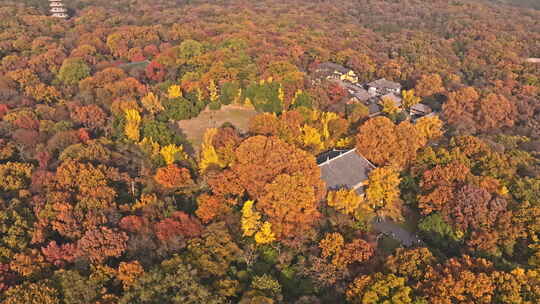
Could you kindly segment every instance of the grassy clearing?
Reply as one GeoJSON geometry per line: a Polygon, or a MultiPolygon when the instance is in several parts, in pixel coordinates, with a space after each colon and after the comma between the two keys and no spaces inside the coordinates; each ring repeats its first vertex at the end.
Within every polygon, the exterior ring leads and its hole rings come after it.
{"type": "Polygon", "coordinates": [[[179,121],[178,126],[186,136],[191,143],[195,151],[199,151],[203,136],[205,132],[208,128],[218,127],[227,122],[231,123],[242,132],[246,132],[248,128],[248,124],[250,119],[258,113],[253,109],[248,108],[236,105],[228,105],[226,106],[222,106],[221,109],[216,111],[207,109],[202,112],[195,118],[179,121]]]}

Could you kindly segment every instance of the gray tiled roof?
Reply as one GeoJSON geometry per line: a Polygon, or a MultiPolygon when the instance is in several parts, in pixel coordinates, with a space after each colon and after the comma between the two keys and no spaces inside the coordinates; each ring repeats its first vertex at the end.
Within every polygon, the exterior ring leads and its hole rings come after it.
{"type": "Polygon", "coordinates": [[[432,109],[428,106],[424,104],[420,103],[416,104],[411,107],[411,110],[421,112],[427,113],[431,113],[432,111],[432,109]]]}
{"type": "Polygon", "coordinates": [[[362,183],[368,179],[369,172],[376,167],[356,152],[356,148],[348,151],[343,151],[336,156],[336,153],[328,155],[335,157],[319,164],[321,171],[321,177],[325,182],[328,189],[332,190],[336,190],[341,188],[354,189],[356,188],[357,193],[363,194],[363,187],[359,186],[362,183]]]}
{"type": "Polygon", "coordinates": [[[382,107],[379,105],[375,103],[369,103],[367,106],[369,110],[369,114],[371,115],[379,113],[382,111],[382,107]]]}
{"type": "Polygon", "coordinates": [[[379,79],[367,84],[368,87],[374,87],[380,89],[401,89],[401,85],[399,83],[387,80],[384,78],[380,79],[379,79]]]}
{"type": "Polygon", "coordinates": [[[371,96],[366,90],[362,89],[354,93],[353,95],[358,98],[358,99],[362,101],[366,101],[370,99],[371,97],[371,96]]]}
{"type": "Polygon", "coordinates": [[[367,101],[371,96],[368,92],[368,91],[361,87],[357,85],[351,84],[346,84],[345,86],[350,90],[351,94],[352,95],[357,98],[361,101],[367,101]]]}

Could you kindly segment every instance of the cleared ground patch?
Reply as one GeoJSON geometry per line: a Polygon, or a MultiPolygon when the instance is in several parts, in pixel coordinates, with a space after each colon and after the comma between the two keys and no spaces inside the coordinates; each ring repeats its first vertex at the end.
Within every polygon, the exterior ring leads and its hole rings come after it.
{"type": "Polygon", "coordinates": [[[207,128],[219,127],[226,122],[231,123],[242,132],[246,132],[248,128],[248,124],[250,119],[258,113],[253,109],[235,105],[228,105],[226,106],[222,106],[220,110],[214,110],[206,109],[195,118],[187,120],[178,121],[178,126],[186,136],[191,143],[195,151],[199,151],[203,136],[207,128]]]}

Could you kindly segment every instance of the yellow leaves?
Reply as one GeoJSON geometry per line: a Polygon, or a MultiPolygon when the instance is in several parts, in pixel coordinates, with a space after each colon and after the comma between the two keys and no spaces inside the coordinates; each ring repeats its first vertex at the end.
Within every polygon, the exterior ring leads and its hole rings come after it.
{"type": "Polygon", "coordinates": [[[393,168],[389,167],[381,167],[375,169],[370,173],[369,178],[369,185],[366,193],[371,203],[377,206],[381,206],[390,201],[397,199],[399,196],[399,192],[398,188],[400,181],[399,175],[393,168]]]}
{"type": "Polygon", "coordinates": [[[272,230],[271,223],[267,222],[265,222],[262,226],[260,231],[255,234],[255,241],[259,244],[265,244],[273,242],[276,238],[275,235],[272,230]]]}
{"type": "Polygon", "coordinates": [[[156,142],[151,138],[145,138],[137,144],[141,149],[145,153],[152,158],[157,158],[161,155],[166,164],[170,165],[179,160],[188,159],[188,155],[183,151],[183,146],[179,146],[172,144],[162,147],[156,142]]]}
{"type": "Polygon", "coordinates": [[[398,114],[400,110],[396,105],[396,104],[392,99],[387,97],[383,97],[381,100],[381,104],[383,108],[382,111],[387,114],[391,116],[396,115],[398,114]]]}
{"type": "Polygon", "coordinates": [[[335,143],[336,148],[348,148],[353,147],[355,143],[354,138],[355,137],[346,137],[342,138],[341,137],[338,141],[337,139],[336,145],[335,143]]]}
{"type": "Polygon", "coordinates": [[[125,126],[124,133],[128,139],[132,140],[133,141],[138,141],[140,137],[139,126],[138,124],[133,124],[135,123],[128,122],[125,126]]]}
{"type": "Polygon", "coordinates": [[[253,210],[253,206],[254,202],[250,200],[245,202],[242,211],[241,225],[243,232],[243,236],[248,236],[250,237],[254,235],[254,238],[257,244],[266,244],[275,241],[276,237],[272,230],[271,223],[267,222],[261,223],[261,214],[258,212],[253,210]]]}
{"type": "Polygon", "coordinates": [[[182,97],[182,91],[180,86],[178,85],[173,85],[168,88],[168,98],[170,99],[179,98],[177,97],[182,97]]]}
{"type": "Polygon", "coordinates": [[[209,84],[208,89],[211,103],[212,102],[217,102],[219,97],[218,90],[218,89],[214,81],[215,80],[211,80],[209,84]]]}
{"type": "Polygon", "coordinates": [[[338,118],[338,116],[336,113],[332,112],[324,112],[322,116],[322,123],[323,127],[322,131],[322,135],[324,139],[328,139],[330,136],[329,129],[328,125],[330,121],[338,118]]]}
{"type": "Polygon", "coordinates": [[[60,303],[58,290],[48,285],[46,280],[42,280],[38,283],[33,283],[27,282],[19,284],[9,288],[2,294],[3,298],[2,304],[58,304],[60,303]]]}
{"type": "Polygon", "coordinates": [[[398,277],[393,274],[385,275],[381,273],[376,273],[370,276],[366,275],[361,276],[355,279],[346,292],[347,300],[352,303],[390,303],[384,299],[391,299],[391,303],[401,304],[413,303],[410,295],[412,291],[411,287],[406,286],[404,278],[398,277]]]}
{"type": "Polygon", "coordinates": [[[203,173],[211,166],[216,166],[220,167],[220,168],[224,166],[223,162],[220,160],[218,155],[212,143],[214,137],[218,131],[216,128],[210,128],[206,130],[204,135],[201,150],[199,166],[200,172],[203,173]]]}
{"type": "Polygon", "coordinates": [[[158,197],[153,193],[149,194],[142,194],[140,199],[133,205],[132,205],[131,209],[134,211],[145,208],[145,207],[157,205],[159,202],[158,197]]]}
{"type": "Polygon", "coordinates": [[[327,202],[330,207],[332,207],[338,211],[345,214],[352,214],[359,206],[362,202],[362,198],[358,196],[354,190],[342,189],[336,191],[329,191],[327,197],[327,202]]]}
{"type": "Polygon", "coordinates": [[[253,206],[254,202],[250,200],[245,202],[242,211],[241,225],[243,232],[243,236],[252,236],[256,233],[259,226],[261,225],[260,220],[261,216],[259,212],[253,211],[253,206]]]}
{"type": "Polygon", "coordinates": [[[400,180],[399,173],[391,167],[381,167],[373,170],[369,176],[369,185],[366,191],[366,193],[368,200],[374,208],[389,213],[387,215],[396,219],[401,219],[400,206],[398,205],[400,192],[399,188],[400,180]]]}
{"type": "Polygon", "coordinates": [[[154,93],[151,92],[141,99],[141,102],[145,110],[147,110],[149,113],[154,114],[158,113],[164,110],[164,108],[159,99],[154,93]]]}
{"type": "Polygon", "coordinates": [[[282,86],[280,85],[279,89],[278,90],[278,97],[280,101],[282,106],[285,105],[285,94],[282,86]]]}
{"type": "Polygon", "coordinates": [[[32,175],[32,171],[33,167],[31,164],[16,162],[8,162],[4,164],[0,164],[0,189],[7,191],[19,190],[26,187],[32,175]]]}
{"type": "Polygon", "coordinates": [[[504,186],[501,186],[499,190],[497,192],[500,196],[504,196],[503,197],[508,195],[509,193],[509,191],[507,187],[503,185],[504,186]]]}
{"type": "Polygon", "coordinates": [[[43,101],[47,103],[52,103],[60,99],[61,95],[59,91],[55,87],[51,86],[41,83],[25,87],[25,94],[33,98],[37,101],[43,101]]]}
{"type": "Polygon", "coordinates": [[[244,106],[249,109],[253,109],[255,108],[253,104],[253,103],[249,97],[245,98],[244,102],[244,106]]]}
{"type": "Polygon", "coordinates": [[[275,80],[272,79],[274,78],[270,76],[266,79],[261,79],[259,82],[260,85],[264,85],[266,83],[271,83],[275,80]]]}
{"type": "Polygon", "coordinates": [[[322,150],[324,146],[322,140],[321,141],[321,136],[317,129],[305,124],[301,129],[302,133],[301,137],[301,141],[302,141],[304,146],[312,149],[316,151],[318,151],[322,150]]]}
{"type": "Polygon", "coordinates": [[[130,122],[134,123],[138,125],[141,121],[141,117],[139,112],[135,109],[126,109],[125,112],[125,117],[128,122],[130,122]]]}
{"type": "Polygon", "coordinates": [[[187,158],[187,156],[184,152],[182,146],[177,146],[173,144],[171,144],[161,148],[160,153],[165,161],[167,165],[174,163],[174,161],[187,158]]]}
{"type": "Polygon", "coordinates": [[[415,94],[415,90],[413,89],[409,90],[403,90],[402,93],[402,104],[404,108],[408,110],[409,109],[413,106],[417,104],[421,101],[421,98],[416,96],[415,94]]]}
{"type": "Polygon", "coordinates": [[[417,120],[414,126],[419,135],[423,137],[427,140],[433,140],[438,138],[443,135],[442,126],[443,128],[443,123],[438,116],[431,116],[427,117],[423,117],[417,120]]]}
{"type": "Polygon", "coordinates": [[[124,113],[125,113],[126,123],[124,130],[124,133],[128,139],[138,142],[140,137],[139,127],[141,121],[141,117],[139,113],[136,109],[126,109],[124,113]]]}
{"type": "MultiPolygon", "coordinates": [[[[277,295],[281,293],[281,286],[278,281],[273,278],[270,275],[264,274],[261,276],[254,276],[251,283],[251,287],[254,289],[268,292],[274,295],[277,295]]],[[[275,301],[268,301],[252,300],[248,302],[250,303],[271,304],[275,301]]]]}
{"type": "Polygon", "coordinates": [[[203,90],[202,92],[201,88],[198,88],[196,89],[197,95],[198,100],[202,100],[204,99],[203,90]]]}
{"type": "MultiPolygon", "coordinates": [[[[511,274],[515,276],[516,277],[524,277],[525,275],[526,274],[524,269],[519,267],[511,271],[511,274]]],[[[532,272],[536,273],[535,271],[532,272]]]]}
{"type": "Polygon", "coordinates": [[[331,257],[332,255],[336,254],[341,251],[341,250],[344,245],[344,241],[343,236],[339,233],[328,233],[325,238],[319,242],[319,247],[321,248],[322,252],[322,257],[325,258],[331,257]]]}

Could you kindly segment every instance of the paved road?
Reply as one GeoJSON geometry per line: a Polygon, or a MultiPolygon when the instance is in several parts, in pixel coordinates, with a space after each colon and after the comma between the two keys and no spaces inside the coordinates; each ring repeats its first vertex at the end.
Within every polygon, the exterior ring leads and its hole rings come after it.
{"type": "Polygon", "coordinates": [[[410,247],[410,246],[422,243],[422,241],[414,234],[406,230],[392,221],[388,219],[383,219],[378,222],[376,218],[372,223],[374,230],[380,233],[385,234],[393,238],[401,243],[405,247],[410,247]]]}

